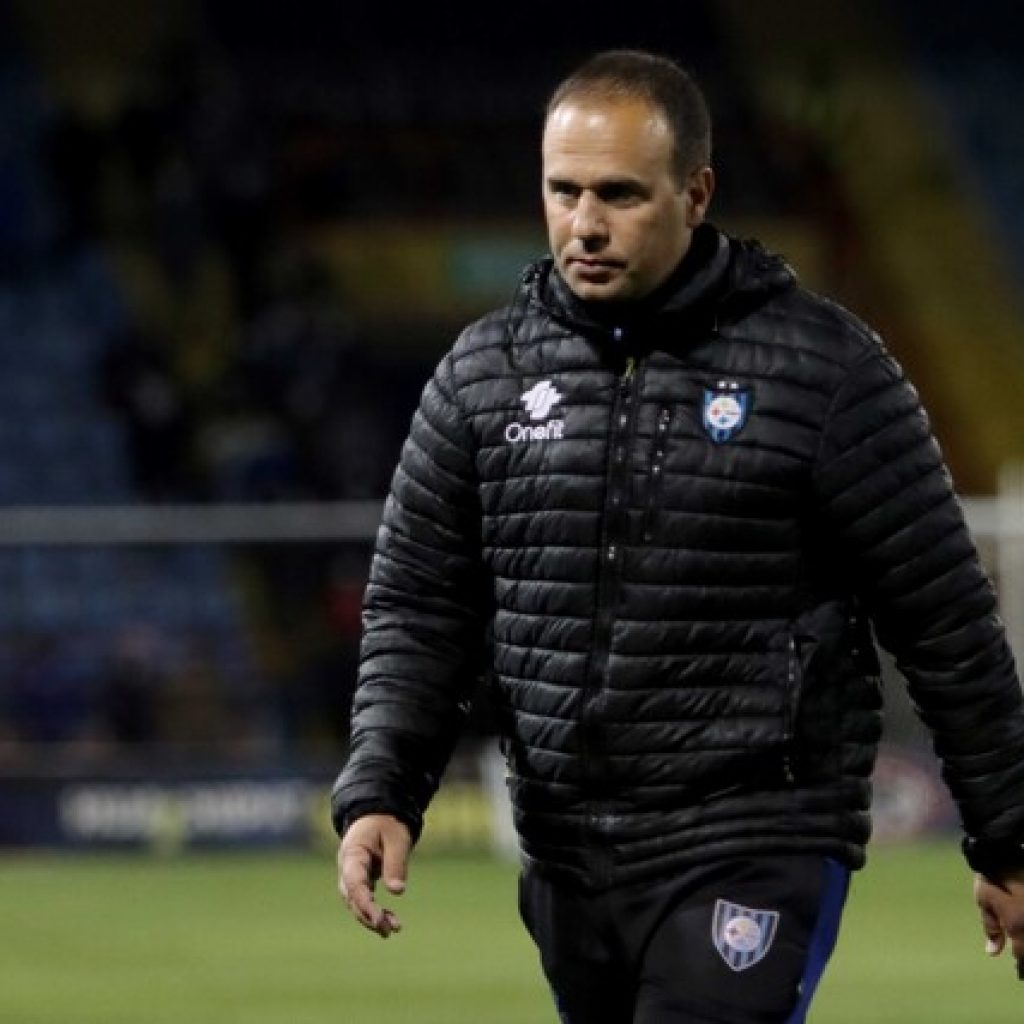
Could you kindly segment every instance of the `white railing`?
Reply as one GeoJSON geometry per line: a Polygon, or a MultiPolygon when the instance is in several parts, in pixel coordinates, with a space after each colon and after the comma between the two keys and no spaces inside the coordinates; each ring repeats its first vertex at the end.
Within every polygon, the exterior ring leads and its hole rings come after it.
{"type": "Polygon", "coordinates": [[[349,542],[371,540],[375,535],[383,507],[382,501],[359,501],[258,504],[235,504],[9,507],[0,509],[0,546],[210,543],[275,543],[328,541],[349,542]]]}

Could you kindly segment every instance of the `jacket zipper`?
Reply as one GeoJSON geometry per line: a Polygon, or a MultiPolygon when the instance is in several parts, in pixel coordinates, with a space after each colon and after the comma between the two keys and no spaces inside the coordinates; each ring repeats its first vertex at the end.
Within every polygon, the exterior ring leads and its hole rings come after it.
{"type": "Polygon", "coordinates": [[[635,361],[629,358],[618,382],[613,410],[613,422],[606,479],[607,489],[601,535],[600,563],[598,569],[595,616],[596,624],[588,683],[590,690],[598,689],[602,685],[608,656],[613,613],[613,602],[618,580],[618,568],[622,542],[625,538],[626,504],[628,495],[630,438],[632,414],[635,361]]]}
{"type": "Polygon", "coordinates": [[[629,457],[631,448],[635,362],[630,356],[619,378],[613,410],[613,423],[607,471],[607,493],[602,525],[601,559],[598,572],[595,643],[589,682],[593,689],[602,686],[608,654],[622,541],[626,539],[627,511],[630,477],[629,457]]]}
{"type": "MultiPolygon", "coordinates": [[[[630,480],[629,458],[634,419],[635,359],[629,357],[618,379],[612,414],[612,427],[606,475],[606,494],[602,520],[600,557],[597,573],[594,635],[584,697],[580,713],[580,748],[583,776],[588,789],[588,823],[594,827],[600,818],[596,805],[601,779],[599,759],[601,743],[595,743],[592,733],[593,704],[605,684],[609,664],[611,636],[616,605],[623,543],[627,535],[628,520],[627,503],[630,480]]],[[[605,876],[611,865],[596,865],[598,875],[605,876]]]]}

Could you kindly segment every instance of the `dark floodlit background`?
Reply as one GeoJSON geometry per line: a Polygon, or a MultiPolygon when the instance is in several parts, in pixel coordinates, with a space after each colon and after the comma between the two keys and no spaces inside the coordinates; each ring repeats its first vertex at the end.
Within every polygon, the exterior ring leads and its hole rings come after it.
{"type": "MultiPolygon", "coordinates": [[[[714,112],[718,188],[711,219],[786,254],[807,284],[851,306],[881,332],[924,396],[1019,644],[1022,616],[1020,483],[1014,461],[1024,455],[1024,54],[1012,4],[691,1],[660,5],[548,4],[385,4],[9,0],[0,3],[0,845],[94,848],[326,843],[325,786],[342,759],[357,653],[360,600],[377,513],[423,380],[466,321],[509,298],[522,264],[545,253],[538,189],[540,110],[556,81],[595,48],[642,45],[681,59],[704,85],[714,112]]],[[[890,741],[878,781],[884,831],[907,835],[949,821],[923,739],[894,682],[890,741]]],[[[490,729],[482,700],[435,829],[440,843],[491,841],[474,742],[490,729]]]]}
{"type": "MultiPolygon", "coordinates": [[[[206,0],[0,0],[0,852],[0,1019],[37,1024],[322,1024],[326,1022],[539,1024],[553,1013],[527,939],[515,919],[512,844],[484,699],[432,810],[404,911],[412,924],[396,944],[370,945],[334,901],[326,790],[343,757],[356,666],[361,596],[383,495],[423,381],[467,320],[508,300],[522,265],[544,254],[538,155],[542,105],[555,82],[596,48],[642,46],[682,59],[704,86],[715,114],[716,224],[784,253],[808,285],[850,306],[881,332],[924,396],[1019,650],[1024,649],[1024,212],[1024,47],[1014,3],[895,0],[679,0],[667,4],[242,2],[206,0]]],[[[888,732],[875,783],[880,860],[864,875],[815,1019],[824,1024],[1007,1023],[1012,971],[983,960],[947,797],[896,672],[886,665],[888,732]]]]}

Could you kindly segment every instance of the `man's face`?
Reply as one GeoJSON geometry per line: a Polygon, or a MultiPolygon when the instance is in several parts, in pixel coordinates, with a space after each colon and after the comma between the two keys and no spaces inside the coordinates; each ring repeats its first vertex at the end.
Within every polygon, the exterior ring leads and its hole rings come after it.
{"type": "Polygon", "coordinates": [[[672,170],[673,138],[664,114],[641,100],[569,97],[551,112],[544,129],[542,148],[544,206],[550,247],[559,271],[575,295],[586,301],[632,301],[648,295],[670,275],[688,249],[694,228],[702,222],[713,188],[713,173],[706,167],[693,172],[685,183],[678,181],[672,170]]]}

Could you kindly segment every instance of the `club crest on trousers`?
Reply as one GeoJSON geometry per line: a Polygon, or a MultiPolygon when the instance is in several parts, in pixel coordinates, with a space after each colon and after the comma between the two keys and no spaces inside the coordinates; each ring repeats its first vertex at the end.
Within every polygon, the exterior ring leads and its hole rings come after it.
{"type": "Polygon", "coordinates": [[[719,898],[715,905],[712,926],[712,941],[717,951],[730,969],[737,972],[749,968],[764,958],[771,946],[778,927],[779,915],[777,911],[748,908],[719,898]]]}

